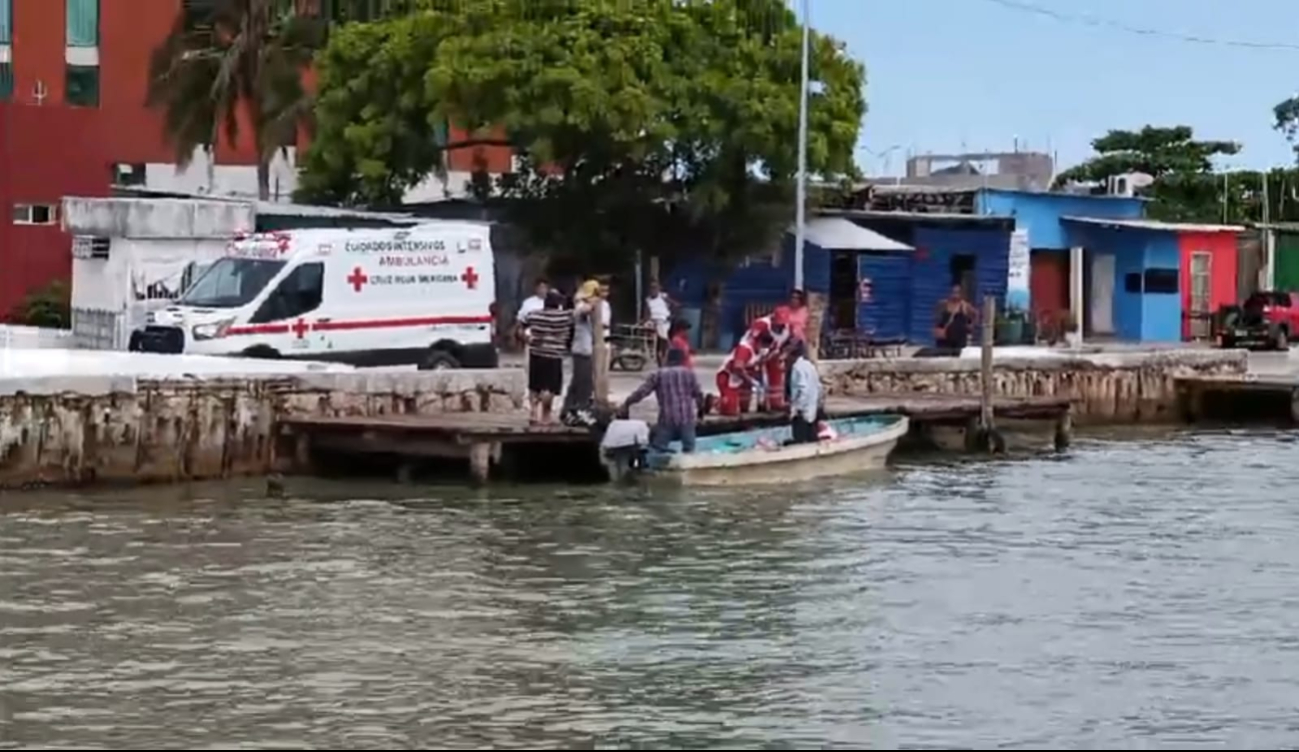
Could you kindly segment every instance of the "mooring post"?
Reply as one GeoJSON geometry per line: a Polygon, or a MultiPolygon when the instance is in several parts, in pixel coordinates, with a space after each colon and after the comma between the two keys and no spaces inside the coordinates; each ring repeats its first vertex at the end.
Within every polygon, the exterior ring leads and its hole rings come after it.
{"type": "Polygon", "coordinates": [[[1062,452],[1068,449],[1072,441],[1073,429],[1072,406],[1066,408],[1062,414],[1057,418],[1054,436],[1054,447],[1057,452],[1062,452]]]}
{"type": "Polygon", "coordinates": [[[492,455],[492,443],[480,441],[470,445],[469,452],[469,462],[472,481],[477,484],[485,484],[489,480],[492,455]]]}
{"type": "Polygon", "coordinates": [[[981,326],[981,367],[980,371],[981,387],[980,418],[980,431],[990,436],[995,427],[994,422],[993,395],[993,355],[996,309],[996,299],[989,295],[984,298],[981,326]]]}
{"type": "Polygon", "coordinates": [[[608,347],[605,334],[605,327],[603,298],[596,298],[590,314],[593,340],[592,361],[595,400],[601,409],[608,405],[609,394],[609,370],[608,347]]]}

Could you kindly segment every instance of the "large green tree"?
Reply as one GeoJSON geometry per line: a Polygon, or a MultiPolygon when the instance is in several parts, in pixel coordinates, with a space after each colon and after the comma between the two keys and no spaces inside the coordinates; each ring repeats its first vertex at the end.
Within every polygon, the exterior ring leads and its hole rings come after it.
{"type": "Polygon", "coordinates": [[[1233,142],[1196,140],[1190,126],[1157,127],[1148,125],[1138,130],[1112,130],[1091,143],[1098,155],[1057,175],[1056,187],[1071,183],[1104,183],[1109,177],[1135,172],[1149,174],[1155,181],[1144,193],[1152,200],[1148,213],[1154,218],[1183,221],[1216,221],[1222,219],[1220,180],[1214,172],[1215,157],[1239,153],[1240,145],[1233,142]]]}
{"type": "Polygon", "coordinates": [[[241,134],[241,113],[246,115],[257,157],[258,192],[262,200],[270,197],[269,165],[276,152],[294,143],[299,126],[309,120],[311,101],[301,77],[324,38],[325,19],[296,14],[293,4],[280,0],[219,0],[199,18],[189,9],[181,9],[167,38],[152,52],[147,102],[164,112],[164,135],[174,148],[178,165],[187,167],[196,148],[212,149],[222,130],[231,144],[237,144],[241,134]]]}
{"type": "MultiPolygon", "coordinates": [[[[792,179],[797,161],[798,86],[801,36],[796,20],[781,0],[481,0],[473,3],[427,0],[420,11],[340,29],[321,56],[316,137],[306,157],[302,185],[306,199],[354,204],[396,204],[407,189],[444,167],[447,152],[483,144],[509,144],[521,157],[521,170],[481,190],[510,198],[520,220],[545,246],[608,260],[610,251],[673,242],[672,230],[689,229],[723,253],[747,248],[791,216],[792,179]],[[448,123],[473,136],[451,143],[448,123]]],[[[864,109],[864,70],[831,38],[815,33],[811,67],[823,88],[811,104],[808,153],[810,170],[826,178],[854,174],[852,155],[864,109]]]]}

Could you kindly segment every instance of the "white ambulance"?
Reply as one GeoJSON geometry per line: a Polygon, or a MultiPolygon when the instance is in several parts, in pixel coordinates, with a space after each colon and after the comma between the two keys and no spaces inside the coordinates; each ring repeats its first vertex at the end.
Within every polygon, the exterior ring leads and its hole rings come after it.
{"type": "Polygon", "coordinates": [[[422,368],[495,368],[499,362],[494,342],[495,282],[489,224],[440,220],[407,228],[341,229],[307,229],[239,237],[229,244],[226,255],[207,268],[173,304],[150,314],[147,326],[131,335],[130,349],[137,351],[332,361],[361,366],[416,365],[422,368]]]}

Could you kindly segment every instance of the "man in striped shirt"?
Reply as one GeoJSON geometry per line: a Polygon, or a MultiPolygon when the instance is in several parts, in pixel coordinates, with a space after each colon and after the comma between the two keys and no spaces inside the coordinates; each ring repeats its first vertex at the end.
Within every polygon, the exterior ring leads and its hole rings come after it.
{"type": "Polygon", "coordinates": [[[529,312],[523,322],[525,337],[528,343],[528,381],[531,400],[531,420],[536,423],[553,423],[552,410],[554,398],[563,391],[563,362],[573,330],[574,320],[573,312],[561,308],[562,297],[552,291],[546,298],[542,309],[529,312]]]}

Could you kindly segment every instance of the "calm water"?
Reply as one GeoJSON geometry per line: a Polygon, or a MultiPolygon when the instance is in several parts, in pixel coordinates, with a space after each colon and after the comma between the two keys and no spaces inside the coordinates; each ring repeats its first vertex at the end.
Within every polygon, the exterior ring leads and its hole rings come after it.
{"type": "Polygon", "coordinates": [[[1254,433],[1162,437],[1140,443],[1082,442],[1068,457],[901,468],[889,477],[760,493],[659,495],[606,491],[411,491],[391,486],[290,484],[291,500],[265,501],[258,484],[85,496],[10,496],[0,510],[0,748],[151,748],[696,747],[1278,747],[1299,744],[1299,447],[1293,434],[1254,433]]]}

